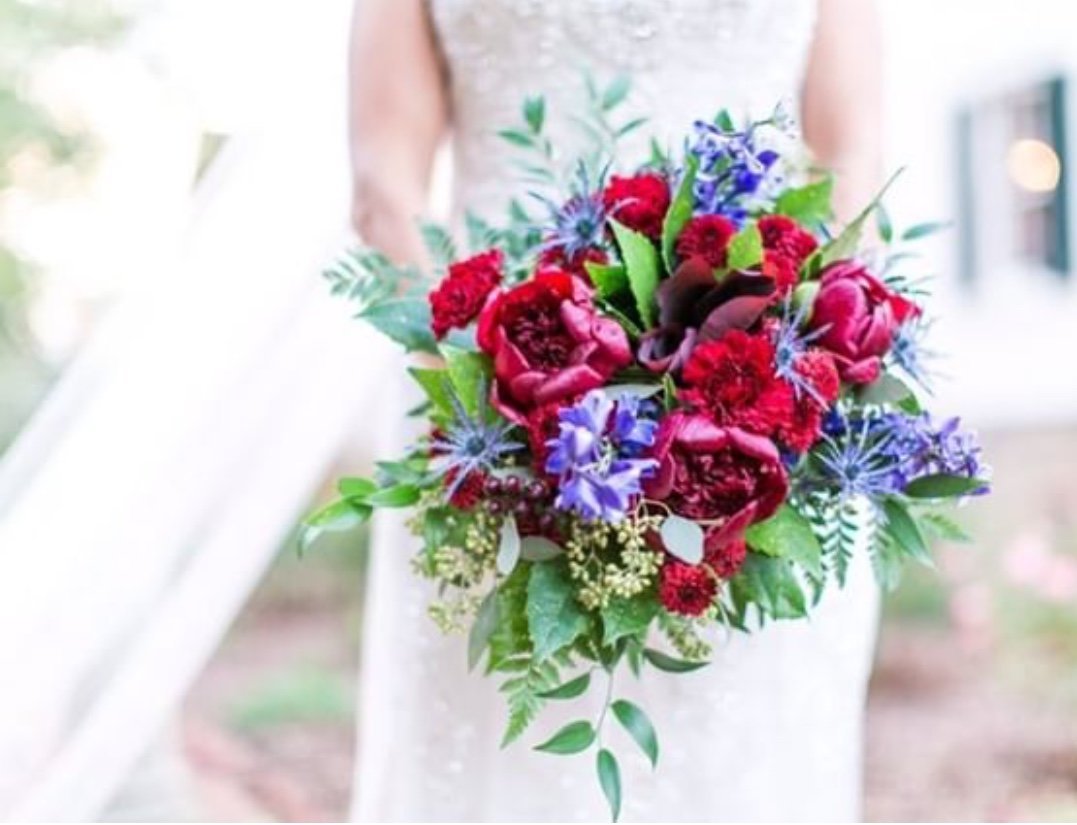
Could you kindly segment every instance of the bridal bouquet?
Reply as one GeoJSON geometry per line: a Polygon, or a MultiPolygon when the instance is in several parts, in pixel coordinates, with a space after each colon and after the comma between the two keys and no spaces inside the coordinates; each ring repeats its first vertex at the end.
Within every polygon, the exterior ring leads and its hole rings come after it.
{"type": "MultiPolygon", "coordinates": [[[[831,229],[831,178],[791,185],[796,146],[781,110],[767,120],[737,125],[727,113],[696,123],[680,152],[654,147],[647,165],[614,173],[608,144],[586,154],[565,175],[544,129],[545,103],[535,98],[524,105],[522,125],[501,135],[518,148],[541,215],[515,201],[502,227],[467,218],[473,254],[461,256],[445,230],[423,226],[437,277],[396,267],[373,250],[356,250],[328,273],[336,290],[359,303],[359,315],[408,348],[441,356],[440,365],[410,369],[427,400],[413,413],[425,421],[425,433],[399,461],[381,463],[376,477],[341,479],[338,500],[307,519],[304,538],[354,526],[380,507],[408,507],[419,546],[414,571],[436,584],[429,613],[446,631],[467,630],[469,663],[500,679],[509,710],[505,744],[519,737],[547,701],[570,701],[623,666],[683,673],[706,665],[708,625],[748,631],[767,620],[803,618],[832,583],[842,584],[854,553],[868,552],[881,585],[893,586],[906,559],[929,562],[928,535],[960,536],[939,504],[986,491],[978,446],[955,420],[940,421],[922,409],[915,387],[930,389],[921,283],[901,274],[907,244],[936,227],[920,224],[897,237],[878,198],[840,232],[831,229]],[[873,214],[880,248],[865,252],[860,239],[873,214]]],[[[619,762],[600,742],[602,724],[621,724],[654,764],[659,752],[657,734],[643,709],[617,696],[610,683],[600,716],[570,723],[536,747],[565,755],[595,748],[599,781],[616,819],[621,797],[619,762]]],[[[610,122],[625,87],[594,90],[589,131],[613,139],[640,127],[610,122]]]]}

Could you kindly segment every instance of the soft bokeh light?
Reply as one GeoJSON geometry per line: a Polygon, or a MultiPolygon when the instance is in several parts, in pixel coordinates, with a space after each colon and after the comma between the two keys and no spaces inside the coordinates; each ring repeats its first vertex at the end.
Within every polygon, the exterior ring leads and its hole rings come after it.
{"type": "Polygon", "coordinates": [[[1007,171],[1014,184],[1030,193],[1049,193],[1057,188],[1061,175],[1061,162],[1056,152],[1049,144],[1042,140],[1026,138],[1017,140],[1011,145],[1006,158],[1007,171]]]}

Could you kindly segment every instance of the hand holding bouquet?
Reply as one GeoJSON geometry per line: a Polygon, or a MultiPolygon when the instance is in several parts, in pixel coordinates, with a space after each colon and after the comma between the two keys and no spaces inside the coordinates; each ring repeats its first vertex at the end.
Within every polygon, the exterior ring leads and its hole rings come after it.
{"type": "MultiPolygon", "coordinates": [[[[831,231],[830,178],[792,186],[788,126],[782,114],[738,128],[726,112],[697,125],[676,156],[655,146],[649,163],[635,170],[612,172],[612,147],[604,145],[572,165],[565,183],[544,130],[544,103],[528,100],[521,127],[501,133],[529,156],[522,162],[543,216],[513,202],[503,228],[468,217],[473,255],[461,259],[445,230],[423,227],[440,275],[427,296],[419,272],[397,269],[378,253],[359,249],[329,273],[335,289],[359,303],[360,315],[409,349],[440,354],[445,366],[410,370],[425,394],[426,435],[397,461],[381,463],[376,479],[343,478],[338,500],[308,519],[304,540],[357,524],[379,507],[412,507],[411,525],[421,542],[414,570],[437,584],[430,615],[447,631],[467,629],[470,665],[502,681],[509,708],[505,744],[521,735],[547,700],[572,700],[621,667],[686,672],[707,664],[707,626],[750,630],[768,620],[803,618],[831,585],[843,583],[852,555],[868,548],[880,583],[893,587],[906,559],[928,560],[927,534],[957,534],[938,504],[986,491],[976,444],[954,421],[938,422],[921,409],[914,387],[929,381],[921,289],[898,271],[906,253],[860,254],[861,234],[873,214],[883,244],[898,245],[878,198],[840,232],[831,231]]],[[[621,724],[653,763],[658,758],[658,737],[644,710],[609,691],[599,720],[581,719],[555,732],[537,748],[560,755],[595,748],[598,777],[616,818],[622,796],[617,758],[599,744],[601,724],[621,724]]],[[[623,88],[594,93],[594,133],[617,136],[640,127],[610,123],[623,88]]],[[[906,231],[903,241],[924,234],[926,225],[906,231]]]]}

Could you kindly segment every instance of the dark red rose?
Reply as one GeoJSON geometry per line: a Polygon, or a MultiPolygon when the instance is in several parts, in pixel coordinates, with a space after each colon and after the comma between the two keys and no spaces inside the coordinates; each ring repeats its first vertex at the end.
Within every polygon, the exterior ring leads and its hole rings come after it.
{"type": "Polygon", "coordinates": [[[428,296],[432,312],[431,329],[439,341],[453,328],[464,328],[477,317],[489,295],[502,280],[503,254],[495,249],[451,265],[447,275],[428,296]]]}
{"type": "Polygon", "coordinates": [[[532,409],[528,414],[526,424],[533,469],[536,474],[540,476],[546,475],[546,463],[549,452],[548,442],[558,436],[560,423],[559,412],[564,406],[559,403],[550,403],[532,409]]]}
{"type": "Polygon", "coordinates": [[[816,239],[793,220],[785,216],[775,215],[762,217],[757,224],[761,234],[764,251],[763,272],[774,279],[777,287],[776,295],[783,298],[796,284],[799,270],[804,261],[819,247],[816,239]]]}
{"type": "Polygon", "coordinates": [[[704,556],[704,563],[710,566],[716,576],[722,579],[730,579],[739,571],[747,557],[747,545],[743,539],[733,539],[723,544],[709,547],[704,556]]]}
{"type": "Polygon", "coordinates": [[[717,581],[708,569],[699,565],[691,565],[669,558],[660,569],[659,598],[664,607],[671,613],[688,616],[698,616],[704,613],[711,605],[717,593],[717,581]]]}
{"type": "Polygon", "coordinates": [[[542,251],[539,257],[538,266],[540,270],[549,269],[563,270],[577,276],[590,283],[590,277],[586,270],[585,263],[609,264],[609,257],[605,251],[599,248],[591,248],[577,254],[570,259],[565,258],[563,247],[552,247],[542,251]]]}
{"type": "Polygon", "coordinates": [[[734,223],[723,216],[711,215],[701,215],[692,218],[685,226],[675,244],[675,251],[681,260],[699,256],[713,269],[726,267],[729,241],[737,231],[734,223]]]}
{"type": "Polygon", "coordinates": [[[592,291],[582,280],[562,271],[546,270],[523,283],[490,299],[480,314],[478,328],[478,342],[481,349],[493,358],[495,379],[491,391],[492,404],[514,423],[526,424],[528,413],[538,406],[569,402],[587,391],[604,385],[615,372],[631,363],[632,356],[626,333],[615,321],[598,315],[592,303],[592,291]]]}
{"type": "Polygon", "coordinates": [[[706,528],[706,550],[712,553],[734,541],[741,540],[747,527],[774,514],[784,501],[788,492],[788,477],[776,447],[769,439],[731,427],[721,427],[703,415],[676,411],[662,420],[652,453],[659,463],[656,473],[643,484],[647,497],[664,503],[672,512],[690,519],[717,521],[706,528]]]}
{"type": "Polygon", "coordinates": [[[814,393],[804,391],[796,398],[792,415],[780,424],[778,431],[779,440],[795,452],[802,453],[811,448],[820,436],[824,414],[836,400],[840,391],[840,376],[833,357],[822,350],[812,349],[799,356],[794,367],[807,383],[814,389],[814,393]]]}
{"type": "Polygon", "coordinates": [[[919,315],[921,311],[919,307],[891,290],[870,274],[863,265],[854,261],[838,261],[827,267],[822,273],[818,292],[814,300],[810,320],[811,328],[822,331],[815,343],[833,354],[843,380],[856,384],[872,383],[881,373],[881,357],[887,353],[892,345],[896,331],[904,322],[919,315]]]}
{"type": "Polygon", "coordinates": [[[772,435],[781,423],[788,420],[793,412],[793,388],[775,374],[774,346],[766,335],[754,335],[738,330],[731,330],[718,340],[699,344],[688,359],[682,371],[682,379],[685,385],[680,394],[681,401],[693,407],[721,426],[733,426],[761,435],[772,435]]]}
{"type": "Polygon", "coordinates": [[[641,173],[632,177],[613,176],[602,194],[604,206],[610,215],[624,225],[657,240],[661,235],[663,222],[670,205],[671,199],[668,182],[661,176],[654,173],[641,173]]]}

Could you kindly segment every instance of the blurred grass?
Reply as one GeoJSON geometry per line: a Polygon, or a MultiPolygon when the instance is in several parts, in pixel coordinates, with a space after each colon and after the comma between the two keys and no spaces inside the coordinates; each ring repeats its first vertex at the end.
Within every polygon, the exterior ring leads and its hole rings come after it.
{"type": "Polygon", "coordinates": [[[331,669],[310,665],[301,665],[294,668],[267,674],[242,697],[232,702],[225,714],[230,727],[249,732],[259,731],[278,726],[299,723],[316,723],[349,724],[354,716],[354,693],[347,681],[331,669]]]}

